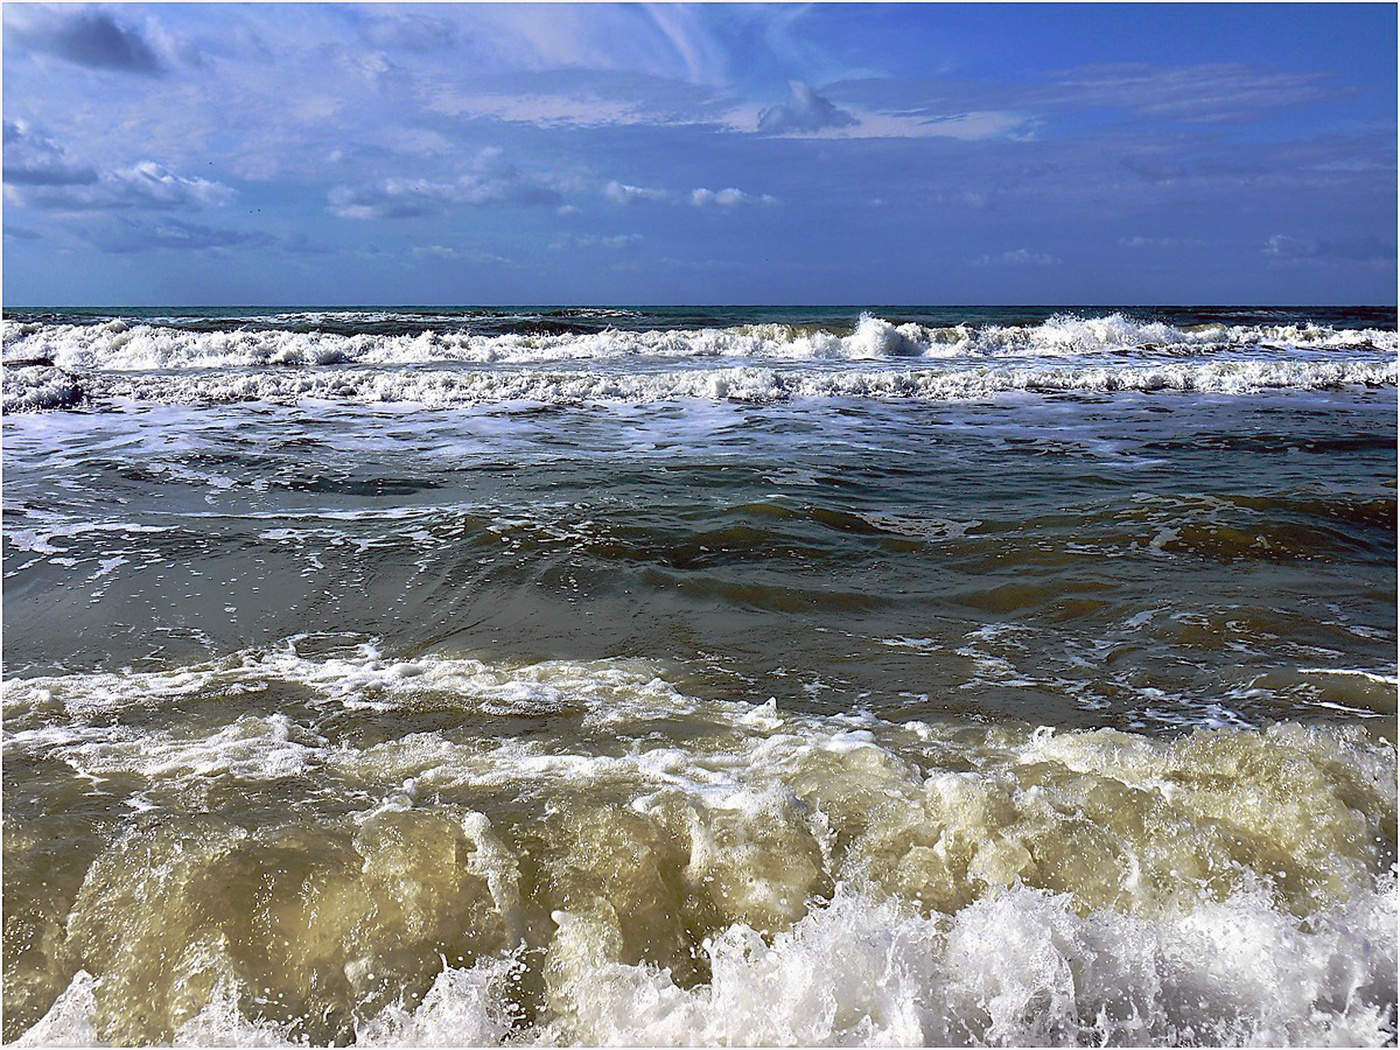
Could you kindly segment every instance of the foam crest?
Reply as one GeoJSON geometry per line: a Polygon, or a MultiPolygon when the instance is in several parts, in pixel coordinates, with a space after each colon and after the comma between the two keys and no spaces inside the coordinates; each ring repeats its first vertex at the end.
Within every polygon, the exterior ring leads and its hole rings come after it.
{"type": "Polygon", "coordinates": [[[1331,349],[1368,347],[1380,350],[1394,350],[1397,345],[1397,332],[1375,329],[1341,329],[1315,324],[1243,325],[1206,324],[1180,328],[1160,322],[1139,320],[1117,313],[1097,317],[1057,314],[1037,326],[986,326],[968,333],[969,345],[979,352],[1051,356],[1130,351],[1136,349],[1187,355],[1230,349],[1251,348],[1331,349]]]}
{"type": "Polygon", "coordinates": [[[19,1047],[59,1046],[64,1047],[100,1045],[94,1023],[97,1007],[95,991],[96,979],[85,970],[79,970],[72,978],[71,983],[59,995],[43,1018],[13,1043],[19,1047]]]}
{"type": "Polygon", "coordinates": [[[6,413],[74,408],[85,398],[84,387],[75,376],[58,368],[42,366],[24,367],[5,367],[0,378],[0,407],[6,413]]]}
{"type": "Polygon", "coordinates": [[[269,402],[285,404],[326,401],[359,404],[389,404],[436,409],[519,402],[554,405],[647,403],[680,400],[762,403],[839,398],[879,400],[974,401],[1012,393],[1040,394],[1178,392],[1243,396],[1271,390],[1315,390],[1396,385],[1397,367],[1394,361],[1241,360],[1197,362],[1175,361],[1149,366],[967,367],[797,370],[749,366],[686,369],[647,373],[613,371],[548,372],[529,370],[385,370],[213,372],[197,376],[94,373],[69,378],[72,389],[26,369],[6,392],[5,411],[17,412],[101,401],[197,405],[269,402]]]}
{"type": "Polygon", "coordinates": [[[480,334],[453,329],[428,329],[412,334],[350,333],[282,328],[249,327],[213,332],[123,320],[83,325],[4,321],[5,362],[46,361],[66,371],[132,371],[219,368],[315,367],[350,363],[383,367],[435,363],[536,363],[552,361],[653,358],[862,359],[900,358],[1090,356],[1140,351],[1193,356],[1243,349],[1335,350],[1348,348],[1392,352],[1397,348],[1396,332],[1373,329],[1339,329],[1315,325],[1206,325],[1183,329],[1159,322],[1137,320],[1118,313],[1095,317],[1062,314],[1030,326],[962,325],[939,327],[894,322],[866,313],[846,335],[812,326],[765,323],[719,328],[633,330],[612,328],[592,332],[480,334]]]}
{"type": "Polygon", "coordinates": [[[1107,910],[1081,915],[1066,897],[1015,888],[982,900],[949,918],[925,919],[894,904],[845,895],[769,941],[749,927],[733,926],[707,945],[713,975],[708,985],[683,991],[661,970],[612,964],[573,974],[571,1013],[555,1026],[563,1040],[606,1044],[991,1045],[1290,1044],[1339,1045],[1376,1043],[1391,1030],[1379,1003],[1391,956],[1374,950],[1394,916],[1394,895],[1376,894],[1310,928],[1281,916],[1256,895],[1244,895],[1149,922],[1107,910]],[[1297,1006],[1322,1000],[1346,1003],[1341,1009],[1312,1011],[1297,1006]]]}
{"type": "MultiPolygon", "coordinates": [[[[598,929],[560,912],[549,982],[550,1013],[531,1024],[513,1013],[506,988],[514,965],[510,958],[442,970],[415,1008],[392,1004],[355,1030],[357,1045],[496,1045],[698,1045],[1381,1045],[1394,1034],[1393,1017],[1384,1004],[1393,993],[1395,894],[1378,891],[1307,924],[1290,919],[1251,893],[1148,921],[1110,911],[1079,912],[1068,898],[1017,888],[988,898],[951,917],[925,918],[890,901],[872,901],[849,891],[772,938],[738,923],[705,943],[710,981],[687,987],[662,968],[600,959],[598,929]]],[[[175,1034],[178,1045],[283,1046],[292,1041],[285,1029],[248,1020],[225,985],[175,1034]]],[[[92,1045],[95,994],[93,978],[81,972],[45,1018],[19,1045],[92,1045]]]]}
{"type": "Polygon", "coordinates": [[[506,985],[519,974],[518,964],[510,957],[481,963],[471,968],[444,967],[418,1006],[410,1010],[397,1002],[387,1006],[380,1014],[355,1029],[355,1046],[398,1046],[429,1047],[488,1046],[500,1044],[520,1026],[521,1019],[507,995],[506,985]]]}
{"type": "Polygon", "coordinates": [[[648,665],[622,659],[591,662],[548,661],[520,668],[487,664],[477,659],[429,655],[407,661],[383,657],[372,641],[343,646],[335,653],[317,656],[300,651],[316,640],[300,635],[278,648],[248,650],[218,659],[157,672],[124,671],[8,679],[0,687],[6,717],[62,711],[71,719],[79,720],[135,706],[158,707],[186,698],[237,694],[278,682],[308,690],[317,701],[380,710],[441,706],[470,707],[492,714],[560,714],[579,709],[580,699],[596,707],[625,695],[634,699],[654,693],[657,703],[681,699],[674,689],[654,677],[648,665]]]}

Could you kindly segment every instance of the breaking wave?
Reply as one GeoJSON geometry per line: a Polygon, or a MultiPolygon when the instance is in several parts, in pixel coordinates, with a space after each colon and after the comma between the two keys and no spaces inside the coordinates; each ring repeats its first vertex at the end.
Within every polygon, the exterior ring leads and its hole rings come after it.
{"type": "Polygon", "coordinates": [[[112,399],[187,405],[328,400],[362,404],[390,403],[439,408],[513,402],[560,405],[584,403],[639,403],[686,399],[758,403],[831,398],[943,401],[979,400],[1007,393],[1097,393],[1171,391],[1239,395],[1271,390],[1315,390],[1354,386],[1394,386],[1398,372],[1394,361],[1251,361],[1178,361],[1149,365],[1106,367],[1086,366],[795,370],[755,366],[686,369],[657,372],[454,369],[348,369],[179,373],[70,373],[47,367],[8,368],[4,380],[4,411],[15,412],[65,408],[112,399]]]}
{"type": "MultiPolygon", "coordinates": [[[[368,643],[331,647],[306,638],[167,671],[64,675],[5,683],[6,763],[122,793],[126,815],[115,834],[71,843],[84,866],[50,873],[59,910],[9,982],[6,1013],[30,1016],[24,1045],[158,1041],[251,1045],[352,1040],[366,1045],[557,1044],[1382,1044],[1396,1033],[1395,748],[1354,728],[1209,729],[1166,740],[1114,731],[884,721],[864,713],[825,716],[687,694],[655,663],[618,659],[513,665],[445,654],[393,660],[368,643]],[[241,824],[217,816],[235,796],[253,817],[241,824]],[[231,722],[218,711],[234,695],[244,713],[231,722]]],[[[6,849],[15,863],[46,863],[41,828],[18,824],[6,849]]]]}
{"type": "Polygon", "coordinates": [[[454,362],[485,364],[640,358],[749,358],[783,360],[978,357],[1055,357],[1144,351],[1175,356],[1201,356],[1237,348],[1313,350],[1370,349],[1392,353],[1398,347],[1395,331],[1339,328],[1308,324],[1252,325],[1208,324],[1178,328],[1164,323],[1136,320],[1117,313],[1099,317],[1057,315],[1035,326],[961,325],[942,327],[894,323],[865,313],[847,335],[813,326],[768,323],[719,328],[633,331],[612,328],[591,332],[481,334],[432,328],[409,336],[242,327],[226,331],[199,331],[119,319],[86,325],[7,321],[4,327],[5,361],[42,360],[69,371],[108,370],[119,371],[226,367],[314,366],[348,364],[383,366],[454,362]]]}

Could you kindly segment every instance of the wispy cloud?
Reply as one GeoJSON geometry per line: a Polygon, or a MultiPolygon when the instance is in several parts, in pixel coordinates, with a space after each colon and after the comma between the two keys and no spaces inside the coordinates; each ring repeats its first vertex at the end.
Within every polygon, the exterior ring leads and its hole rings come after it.
{"type": "Polygon", "coordinates": [[[103,251],[115,254],[125,254],[143,251],[169,249],[185,251],[201,251],[242,247],[270,247],[281,243],[279,238],[262,231],[244,231],[220,228],[174,219],[166,219],[153,222],[124,220],[115,225],[91,230],[91,241],[103,251]]]}
{"type": "Polygon", "coordinates": [[[565,68],[472,75],[433,73],[419,78],[418,92],[427,111],[458,118],[498,120],[547,128],[596,128],[616,126],[688,126],[720,123],[737,100],[729,89],[641,72],[603,69],[565,68]]]}
{"type": "Polygon", "coordinates": [[[626,233],[613,235],[562,235],[548,245],[551,250],[560,251],[576,248],[602,248],[614,251],[621,251],[635,247],[644,240],[643,235],[635,233],[626,233]]]}
{"type": "Polygon", "coordinates": [[[477,155],[470,171],[450,180],[393,177],[363,186],[336,185],[328,193],[329,211],[340,218],[357,220],[404,219],[439,213],[452,206],[515,205],[560,205],[564,200],[557,188],[543,176],[523,171],[504,160],[499,150],[487,149],[477,155]]]}
{"type": "Polygon", "coordinates": [[[361,16],[360,28],[366,40],[378,48],[388,50],[404,50],[416,53],[458,49],[463,42],[459,25],[450,18],[442,17],[430,8],[399,6],[386,10],[368,7],[352,9],[352,13],[361,16]]]}
{"type": "Polygon", "coordinates": [[[1284,265],[1346,261],[1392,265],[1395,261],[1397,250],[1395,243],[1372,237],[1333,239],[1318,239],[1280,234],[1275,234],[1267,239],[1261,251],[1270,261],[1284,265]]]}
{"type": "Polygon", "coordinates": [[[94,166],[71,162],[61,146],[23,121],[4,122],[5,156],[3,176],[7,201],[55,212],[83,212],[134,208],[181,209],[216,207],[230,203],[235,195],[232,188],[216,181],[181,175],[150,159],[130,166],[100,170],[94,166]]]}
{"type": "Polygon", "coordinates": [[[493,119],[534,125],[547,128],[572,126],[583,127],[604,127],[612,125],[655,124],[668,122],[637,100],[540,93],[530,94],[501,94],[486,92],[462,93],[448,89],[436,94],[428,104],[432,110],[446,115],[493,119]]]}
{"type": "Polygon", "coordinates": [[[970,265],[980,267],[1010,266],[1017,267],[1047,267],[1061,264],[1062,260],[1053,254],[1035,251],[1025,248],[1018,248],[993,255],[985,254],[970,261],[970,265]]]}
{"type": "Polygon", "coordinates": [[[413,257],[476,263],[486,263],[495,266],[515,267],[519,265],[517,261],[487,250],[470,247],[432,244],[415,246],[410,250],[413,257]]]}
{"type": "Polygon", "coordinates": [[[1152,117],[1195,123],[1223,123],[1253,119],[1265,112],[1338,97],[1346,91],[1330,74],[1311,72],[1272,72],[1236,62],[1173,67],[1135,63],[1086,66],[1056,75],[1057,89],[1046,93],[1043,100],[1065,104],[1130,109],[1152,117]]]}
{"type": "Polygon", "coordinates": [[[1154,249],[1184,247],[1198,247],[1204,245],[1208,242],[1201,238],[1176,236],[1154,236],[1133,235],[1120,237],[1118,242],[1118,246],[1139,249],[1154,249]]]}
{"type": "Polygon", "coordinates": [[[785,111],[776,115],[774,110],[738,105],[726,115],[725,124],[733,130],[760,133],[797,139],[844,140],[859,139],[907,139],[944,138],[968,141],[999,139],[1012,140],[1034,138],[1039,120],[1023,112],[996,110],[976,110],[953,112],[919,108],[911,110],[889,111],[856,107],[840,108],[829,102],[835,112],[824,119],[820,112],[785,111]]]}

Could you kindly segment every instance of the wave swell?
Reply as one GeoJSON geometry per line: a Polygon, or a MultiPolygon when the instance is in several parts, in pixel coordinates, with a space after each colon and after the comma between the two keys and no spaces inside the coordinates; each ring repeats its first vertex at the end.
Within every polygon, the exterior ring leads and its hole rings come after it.
{"type": "Polygon", "coordinates": [[[643,358],[730,358],[786,360],[833,360],[971,357],[1057,357],[1145,352],[1169,356],[1201,356],[1233,350],[1397,350],[1397,333],[1378,329],[1343,329],[1311,324],[1241,325],[1209,324],[1183,328],[1114,314],[1098,317],[1057,315],[1037,325],[963,325],[932,327],[914,323],[899,324],[868,314],[862,315],[854,330],[844,334],[814,326],[765,323],[700,329],[488,334],[432,329],[404,335],[243,328],[210,332],[119,319],[90,325],[6,321],[4,327],[5,361],[44,360],[68,371],[108,370],[119,371],[230,367],[250,368],[350,364],[382,366],[454,362],[481,364],[643,358]]]}

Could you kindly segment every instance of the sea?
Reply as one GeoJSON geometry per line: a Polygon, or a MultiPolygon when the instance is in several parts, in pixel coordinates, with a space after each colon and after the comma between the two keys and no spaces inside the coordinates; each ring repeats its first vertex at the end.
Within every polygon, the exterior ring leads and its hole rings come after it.
{"type": "Polygon", "coordinates": [[[7,308],[3,322],[3,1034],[18,1045],[1158,1045],[1394,1045],[1396,1041],[1397,333],[1394,307],[856,307],[7,308]]]}

